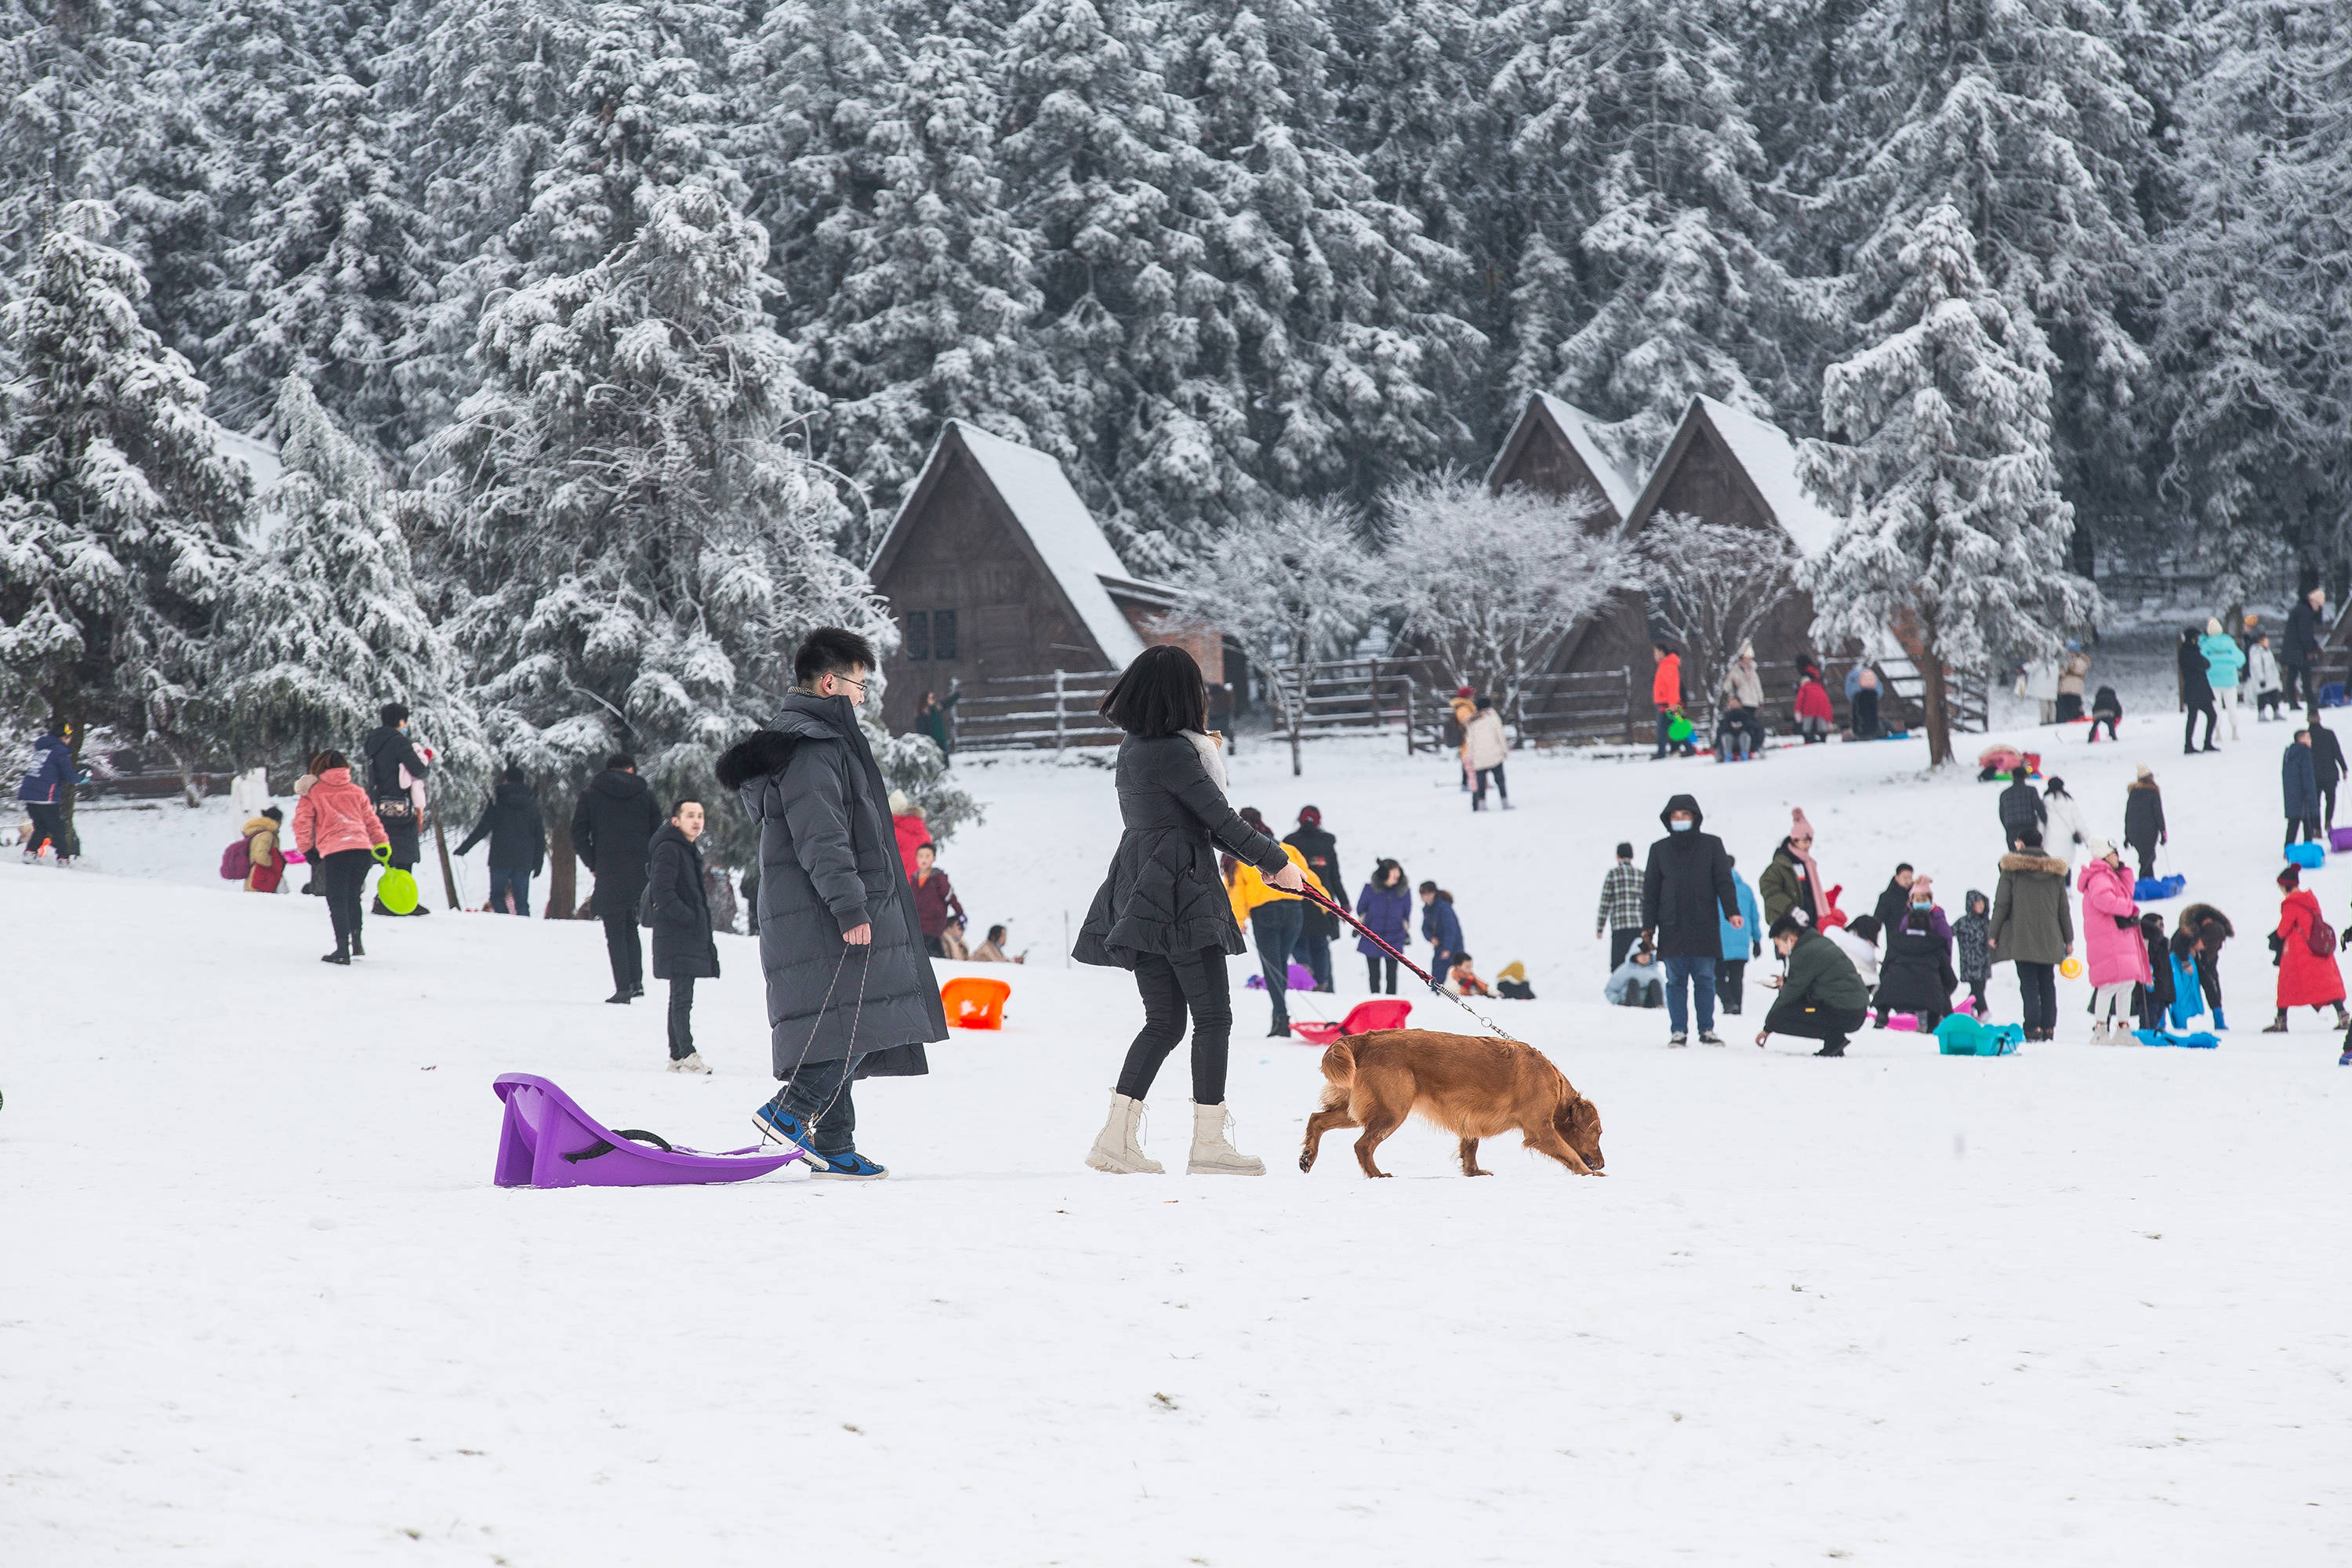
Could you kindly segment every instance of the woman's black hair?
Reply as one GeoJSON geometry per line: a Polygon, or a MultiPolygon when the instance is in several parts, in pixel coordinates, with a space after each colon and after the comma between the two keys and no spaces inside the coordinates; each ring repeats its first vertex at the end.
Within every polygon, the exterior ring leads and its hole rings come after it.
{"type": "Polygon", "coordinates": [[[2072,798],[2065,787],[2063,778],[2053,775],[2047,780],[2045,786],[2045,797],[2058,797],[2072,798]]]}
{"type": "Polygon", "coordinates": [[[1376,889],[1388,887],[1388,875],[1392,871],[1398,874],[1400,881],[1404,881],[1401,863],[1392,858],[1383,858],[1377,861],[1371,883],[1376,889]]]}
{"type": "Polygon", "coordinates": [[[1432,880],[1425,880],[1419,884],[1418,892],[1425,894],[1429,894],[1443,900],[1450,905],[1454,902],[1454,896],[1448,891],[1441,888],[1432,880]]]}
{"type": "Polygon", "coordinates": [[[1874,943],[1882,929],[1881,923],[1874,915],[1866,914],[1855,918],[1848,922],[1848,931],[1866,943],[1874,943]]]}
{"type": "Polygon", "coordinates": [[[1265,834],[1268,831],[1259,810],[1254,806],[1245,805],[1238,809],[1236,815],[1255,830],[1265,834]]]}
{"type": "Polygon", "coordinates": [[[992,943],[1002,944],[1007,932],[1007,927],[1002,924],[990,926],[987,932],[986,941],[992,943]]]}
{"type": "Polygon", "coordinates": [[[1124,670],[1098,705],[1098,713],[1129,734],[1148,738],[1170,736],[1187,730],[1206,730],[1206,690],[1201,668],[1192,654],[1181,647],[1162,644],[1147,647],[1124,670]]]}

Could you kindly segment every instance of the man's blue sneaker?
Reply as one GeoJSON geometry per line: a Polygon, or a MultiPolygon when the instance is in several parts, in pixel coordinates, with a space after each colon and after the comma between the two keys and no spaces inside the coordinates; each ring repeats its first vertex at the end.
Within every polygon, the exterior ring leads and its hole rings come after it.
{"type": "Polygon", "coordinates": [[[799,1149],[814,1158],[815,1152],[805,1121],[782,1109],[772,1101],[755,1111],[754,1121],[764,1141],[787,1144],[799,1149]]]}
{"type": "Polygon", "coordinates": [[[857,1152],[853,1151],[832,1156],[818,1154],[812,1156],[812,1176],[822,1179],[861,1180],[883,1179],[887,1173],[887,1170],[857,1152]]]}

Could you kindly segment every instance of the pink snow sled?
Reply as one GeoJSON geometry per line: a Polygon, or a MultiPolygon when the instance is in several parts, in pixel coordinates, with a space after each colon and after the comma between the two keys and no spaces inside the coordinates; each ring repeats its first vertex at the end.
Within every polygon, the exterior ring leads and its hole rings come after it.
{"type": "Polygon", "coordinates": [[[797,1147],[778,1152],[774,1145],[709,1153],[670,1145],[655,1135],[636,1129],[614,1132],[592,1118],[553,1082],[535,1075],[509,1073],[494,1079],[493,1089],[505,1106],[494,1176],[497,1185],[547,1188],[728,1183],[763,1175],[805,1155],[797,1147]]]}

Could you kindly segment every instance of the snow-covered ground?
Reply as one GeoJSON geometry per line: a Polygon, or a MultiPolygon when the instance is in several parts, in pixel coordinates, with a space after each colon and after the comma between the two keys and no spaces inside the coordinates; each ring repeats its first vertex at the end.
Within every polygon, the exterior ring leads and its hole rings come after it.
{"type": "MultiPolygon", "coordinates": [[[[1005,1029],[934,1047],[934,1076],[861,1087],[861,1144],[894,1170],[887,1183],[539,1193],[491,1186],[498,1071],[547,1073],[608,1121],[727,1148],[770,1088],[753,944],[722,937],[726,978],[702,987],[698,1034],[715,1077],[665,1074],[658,1005],[610,1008],[598,928],[457,914],[370,922],[370,958],[332,970],[318,900],[243,896],[215,878],[226,809],[89,812],[87,870],[0,867],[0,942],[15,982],[0,1045],[0,1563],[676,1563],[765,1560],[961,1564],[2340,1562],[2352,1552],[2345,1205],[2352,1190],[2352,1080],[2313,1015],[2266,1038],[2282,724],[2217,757],[2180,758],[2163,716],[2134,717],[2116,749],[2025,731],[2110,832],[2135,759],[2164,781],[2176,868],[2239,922],[2223,967],[2235,1026],[2218,1052],[2097,1048],[2084,1043],[2083,986],[2061,982],[2061,1042],[2000,1060],[1940,1058],[1916,1036],[1869,1034],[1842,1063],[1787,1042],[1668,1053],[1663,1015],[1601,1007],[1591,910],[1614,841],[1648,842],[1667,793],[1693,790],[1752,878],[1799,804],[1825,872],[1864,907],[1900,858],[1933,873],[1948,904],[1993,879],[1995,791],[1963,773],[1929,781],[1917,742],[1814,748],[1738,767],[1529,756],[1510,764],[1517,811],[1473,816],[1441,763],[1374,740],[1310,747],[1304,780],[1269,746],[1236,758],[1234,795],[1279,822],[1318,804],[1356,881],[1384,854],[1452,889],[1482,970],[1525,959],[1543,1001],[1491,1005],[1601,1105],[1610,1174],[1582,1181],[1511,1145],[1489,1145],[1490,1182],[1455,1174],[1449,1139],[1414,1126],[1383,1150],[1397,1182],[1363,1182],[1339,1137],[1310,1178],[1293,1163],[1318,1053],[1263,1037],[1264,999],[1242,1000],[1231,1100],[1265,1179],[1106,1178],[1079,1164],[1138,1010],[1122,974],[1063,967],[1062,918],[1079,919],[1117,834],[1108,773],[1033,759],[964,769],[990,812],[943,857],[972,914],[1032,946],[1005,1029]]],[[[1186,1087],[1178,1058],[1158,1086],[1150,1144],[1180,1167],[1186,1087]]],[[[2339,921],[2348,879],[2330,867],[2315,884],[2339,921]]],[[[1466,1022],[1424,997],[1416,1022],[1466,1022]]],[[[1349,952],[1339,1005],[1363,989],[1349,952]]]]}

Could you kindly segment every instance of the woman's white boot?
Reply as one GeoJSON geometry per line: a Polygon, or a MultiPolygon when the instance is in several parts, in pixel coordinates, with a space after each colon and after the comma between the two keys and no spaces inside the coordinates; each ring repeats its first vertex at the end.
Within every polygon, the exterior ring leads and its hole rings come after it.
{"type": "Polygon", "coordinates": [[[1085,1163],[1093,1169],[1116,1173],[1162,1173],[1164,1167],[1146,1155],[1139,1142],[1145,1105],[1140,1100],[1114,1092],[1108,1117],[1085,1163]]]}
{"type": "Polygon", "coordinates": [[[1215,1173],[1263,1175],[1265,1168],[1262,1160],[1238,1152],[1226,1139],[1226,1130],[1232,1121],[1224,1104],[1204,1105],[1193,1103],[1193,1133],[1187,1173],[1215,1173]]]}

